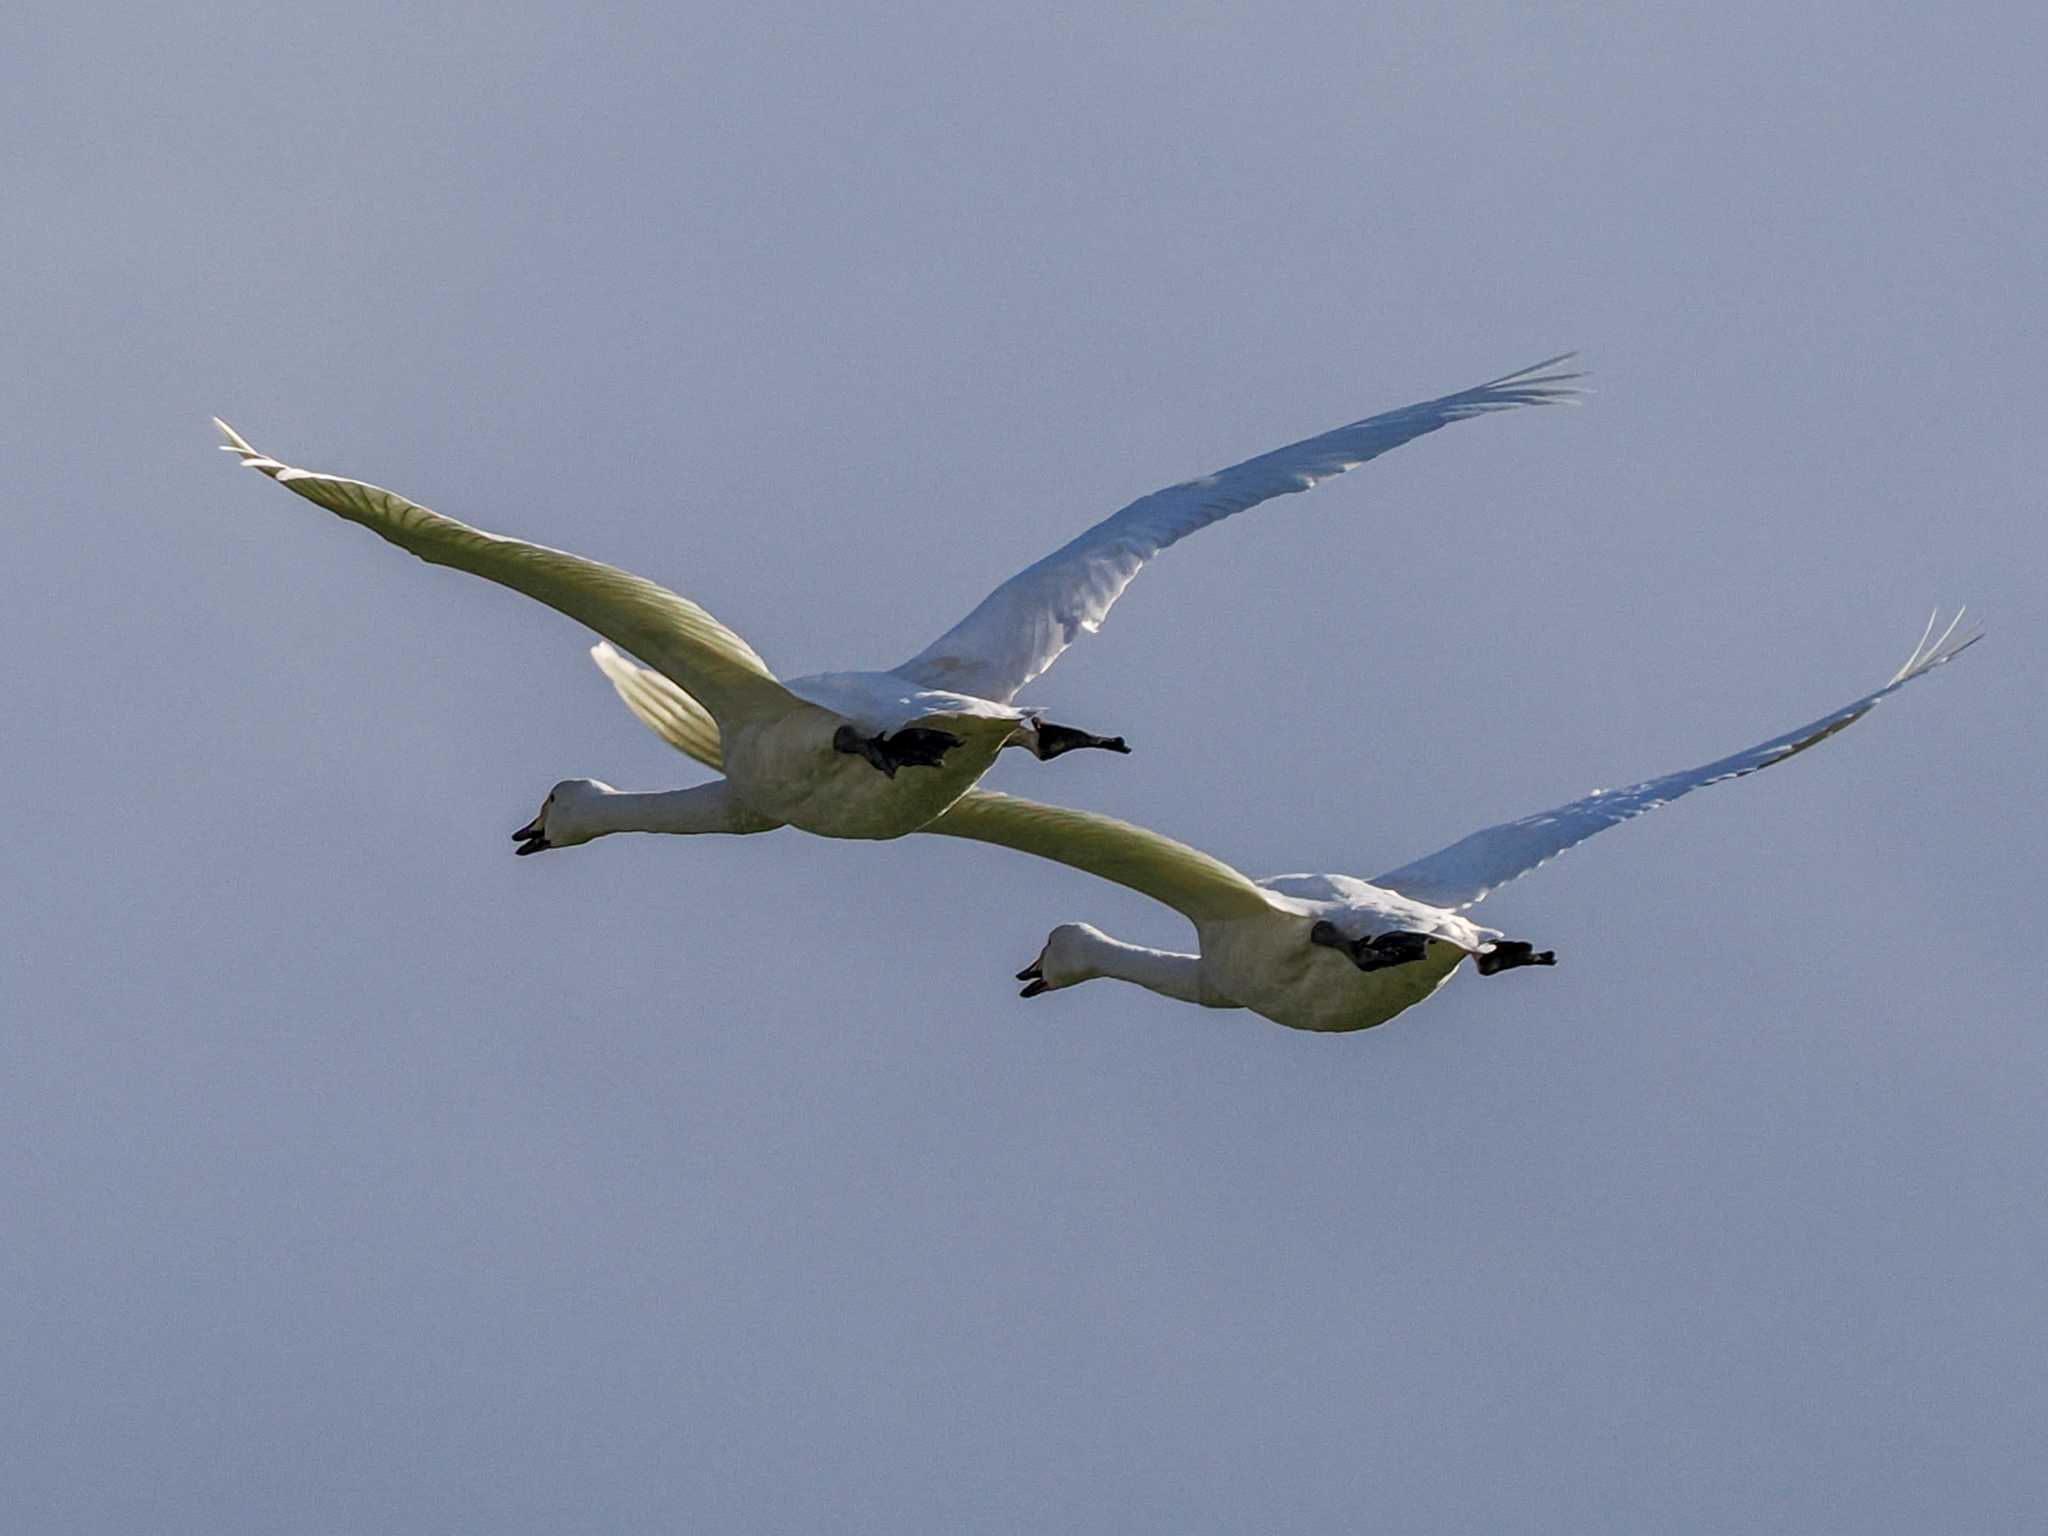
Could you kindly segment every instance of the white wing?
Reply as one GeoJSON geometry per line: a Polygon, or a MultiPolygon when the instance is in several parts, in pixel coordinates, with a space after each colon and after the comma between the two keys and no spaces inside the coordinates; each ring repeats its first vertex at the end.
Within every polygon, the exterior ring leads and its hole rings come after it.
{"type": "Polygon", "coordinates": [[[1946,630],[1935,639],[1933,619],[1907,662],[1885,686],[1808,725],[1723,759],[1617,790],[1600,791],[1544,812],[1479,831],[1435,853],[1377,877],[1371,882],[1434,906],[1456,909],[1474,905],[1495,888],[1517,878],[1600,831],[1653,810],[1694,790],[1768,768],[1816,745],[1861,719],[1879,700],[1953,658],[1981,637],[1981,631],[1953,640],[1962,616],[1960,610],[1946,630]]]}
{"type": "Polygon", "coordinates": [[[1094,632],[1134,575],[1158,553],[1194,531],[1280,495],[1302,491],[1454,421],[1516,406],[1568,402],[1577,396],[1569,383],[1582,375],[1547,371],[1573,355],[1568,353],[1464,391],[1393,410],[1272,451],[1205,477],[1143,496],[999,586],[957,625],[895,671],[919,684],[1008,703],[1022,687],[1048,668],[1082,631],[1094,632]]]}
{"type": "Polygon", "coordinates": [[[763,710],[776,712],[800,706],[747,643],[697,605],[653,583],[603,563],[470,527],[371,484],[290,467],[257,451],[218,418],[215,422],[241,461],[323,508],[364,526],[425,561],[466,571],[523,593],[575,619],[640,656],[709,705],[713,712],[763,710]]]}
{"type": "Polygon", "coordinates": [[[796,697],[872,732],[893,732],[914,724],[957,730],[971,722],[995,722],[1007,731],[1025,718],[1021,711],[986,699],[921,687],[897,673],[845,672],[812,675],[788,680],[785,685],[796,697]]]}
{"type": "Polygon", "coordinates": [[[662,674],[636,665],[606,642],[593,647],[590,655],[634,715],[646,726],[679,751],[714,770],[722,771],[722,737],[716,720],[695,699],[662,674]]]}
{"type": "Polygon", "coordinates": [[[1172,907],[1195,922],[1272,912],[1281,905],[1232,867],[1178,841],[1113,818],[974,789],[937,818],[917,830],[992,843],[1063,864],[1129,888],[1172,907]]]}

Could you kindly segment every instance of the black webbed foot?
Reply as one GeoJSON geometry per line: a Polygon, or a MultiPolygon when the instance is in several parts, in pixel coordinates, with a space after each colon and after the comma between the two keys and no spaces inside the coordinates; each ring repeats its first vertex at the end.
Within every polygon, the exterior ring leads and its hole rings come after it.
{"type": "Polygon", "coordinates": [[[1310,943],[1332,948],[1344,954],[1364,973],[1422,960],[1427,952],[1427,935],[1403,931],[1392,931],[1375,936],[1368,934],[1354,940],[1347,938],[1336,925],[1326,920],[1320,920],[1311,928],[1310,943]]]}
{"type": "Polygon", "coordinates": [[[1502,940],[1495,942],[1491,951],[1475,957],[1475,966],[1480,974],[1489,976],[1505,970],[1526,966],[1555,966],[1554,951],[1536,952],[1529,942],[1502,940]]]}
{"type": "Polygon", "coordinates": [[[1018,994],[1023,998],[1032,998],[1050,989],[1044,979],[1041,963],[1035,960],[1032,964],[1017,974],[1015,979],[1028,983],[1018,994]]]}
{"type": "Polygon", "coordinates": [[[963,744],[961,738],[947,731],[931,728],[909,727],[896,732],[864,736],[852,724],[844,724],[835,731],[833,746],[839,752],[860,756],[892,780],[899,768],[916,766],[939,767],[947,752],[963,744]]]}
{"type": "Polygon", "coordinates": [[[1419,961],[1426,956],[1428,940],[1423,934],[1396,931],[1361,941],[1354,948],[1353,960],[1362,971],[1370,971],[1419,961]]]}
{"type": "Polygon", "coordinates": [[[1047,761],[1074,749],[1097,748],[1127,755],[1131,750],[1122,737],[1103,737],[1072,728],[1041,721],[1036,726],[1034,753],[1042,761],[1047,761]]]}

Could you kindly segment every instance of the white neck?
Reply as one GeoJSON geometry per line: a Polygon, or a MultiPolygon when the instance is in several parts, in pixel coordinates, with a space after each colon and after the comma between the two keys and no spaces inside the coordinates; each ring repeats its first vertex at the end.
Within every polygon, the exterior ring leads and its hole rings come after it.
{"type": "Polygon", "coordinates": [[[1130,944],[1090,931],[1079,936],[1080,959],[1088,974],[1128,982],[1174,999],[1200,1005],[1206,1002],[1199,979],[1200,956],[1159,950],[1130,944]]]}
{"type": "Polygon", "coordinates": [[[661,792],[612,791],[598,796],[577,808],[577,822],[594,837],[619,832],[643,832],[680,835],[717,833],[740,834],[768,831],[782,824],[747,809],[732,792],[728,781],[721,780],[687,789],[661,792]]]}

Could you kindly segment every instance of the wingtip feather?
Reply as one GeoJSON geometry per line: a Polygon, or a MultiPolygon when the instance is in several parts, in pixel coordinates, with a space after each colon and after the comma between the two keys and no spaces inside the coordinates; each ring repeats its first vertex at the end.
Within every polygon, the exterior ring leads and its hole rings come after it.
{"type": "Polygon", "coordinates": [[[1572,349],[1487,381],[1464,394],[1477,410],[1499,409],[1522,405],[1577,405],[1591,391],[1577,382],[1589,376],[1585,370],[1551,371],[1576,359],[1579,353],[1572,349]]]}
{"type": "Polygon", "coordinates": [[[1958,633],[1969,610],[1967,605],[1960,607],[1937,637],[1935,628],[1939,622],[1939,607],[1934,610],[1906,663],[1895,673],[1887,686],[1898,686],[1954,659],[1984,637],[1986,632],[1981,625],[1974,625],[1957,639],[1958,633]]]}
{"type": "Polygon", "coordinates": [[[213,417],[212,422],[226,440],[217,446],[220,450],[235,453],[244,467],[250,467],[278,479],[287,478],[287,467],[280,462],[261,453],[221,418],[213,417]]]}

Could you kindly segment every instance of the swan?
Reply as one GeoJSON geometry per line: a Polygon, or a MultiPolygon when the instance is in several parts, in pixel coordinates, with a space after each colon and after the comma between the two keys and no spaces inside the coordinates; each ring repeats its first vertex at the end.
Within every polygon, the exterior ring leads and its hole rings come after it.
{"type": "MultiPolygon", "coordinates": [[[[928,647],[891,671],[833,673],[782,681],[744,640],[697,605],[651,582],[596,561],[469,527],[371,484],[292,467],[258,451],[217,417],[225,450],[290,490],[431,563],[452,566],[512,588],[568,615],[652,666],[707,708],[722,737],[729,817],[841,837],[883,839],[904,835],[940,814],[983,775],[1002,748],[1018,744],[1045,760],[1080,747],[1128,752],[1125,742],[1053,723],[1010,702],[1084,631],[1093,632],[1137,572],[1154,556],[1190,533],[1279,495],[1301,491],[1452,422],[1517,406],[1571,402],[1578,374],[1555,371],[1567,353],[1475,387],[1373,416],[1140,498],[1005,582],[928,647]]],[[[534,853],[557,842],[544,828],[520,850],[534,853]]]]}
{"type": "MultiPolygon", "coordinates": [[[[1891,693],[1953,659],[1982,636],[1980,631],[1957,636],[1961,611],[1937,637],[1932,619],[1906,662],[1883,686],[1809,724],[1716,761],[1614,790],[1601,790],[1545,811],[1480,830],[1434,853],[1367,880],[1341,874],[1295,874],[1257,880],[1186,844],[1122,820],[975,789],[919,830],[985,842],[1059,862],[1140,892],[1181,912],[1197,929],[1197,953],[1168,952],[1122,942],[1083,922],[1055,927],[1035,960],[1017,975],[1026,999],[1102,977],[1134,983],[1173,999],[1214,1008],[1245,1008],[1290,1028],[1323,1032],[1357,1031],[1380,1024],[1431,996],[1469,956],[1481,975],[1555,963],[1555,954],[1476,923],[1464,914],[1488,894],[1595,834],[1702,788],[1779,764],[1848,728],[1891,693]]],[[[570,781],[554,790],[555,816],[592,835],[625,830],[661,831],[721,802],[722,784],[649,796],[624,795],[594,781],[570,781]]],[[[601,645],[592,654],[629,709],[678,749],[716,768],[719,736],[711,716],[672,683],[601,645]]]]}

